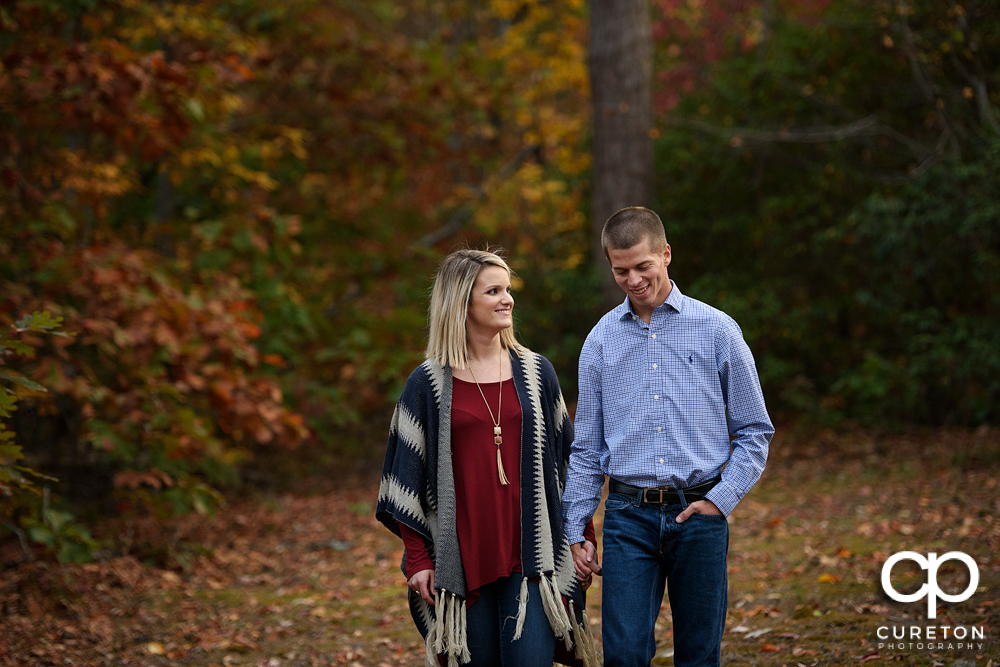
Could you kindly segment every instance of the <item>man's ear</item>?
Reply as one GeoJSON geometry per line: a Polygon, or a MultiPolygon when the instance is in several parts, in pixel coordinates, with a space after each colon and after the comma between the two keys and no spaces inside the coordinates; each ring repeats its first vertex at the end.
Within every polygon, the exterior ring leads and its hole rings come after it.
{"type": "Polygon", "coordinates": [[[664,265],[665,267],[669,266],[671,259],[671,249],[669,244],[666,244],[664,252],[664,265]]]}

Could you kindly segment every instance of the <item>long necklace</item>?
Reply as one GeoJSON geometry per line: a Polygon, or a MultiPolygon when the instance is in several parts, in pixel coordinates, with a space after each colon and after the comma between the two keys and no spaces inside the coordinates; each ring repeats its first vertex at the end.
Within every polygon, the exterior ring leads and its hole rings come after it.
{"type": "Polygon", "coordinates": [[[501,485],[509,485],[503,466],[500,447],[502,443],[502,436],[500,422],[500,413],[502,405],[503,365],[503,355],[501,350],[500,361],[500,388],[498,404],[498,409],[495,419],[491,408],[476,377],[470,360],[469,369],[473,376],[480,393],[489,412],[492,421],[494,425],[494,441],[497,447],[496,453],[498,472],[499,478],[501,485]]]}

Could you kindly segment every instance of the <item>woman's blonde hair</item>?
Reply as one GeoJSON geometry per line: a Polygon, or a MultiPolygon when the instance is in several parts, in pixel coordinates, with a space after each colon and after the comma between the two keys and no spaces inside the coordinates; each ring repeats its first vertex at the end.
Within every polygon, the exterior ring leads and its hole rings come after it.
{"type": "MultiPolygon", "coordinates": [[[[481,270],[488,265],[502,267],[510,276],[512,272],[506,262],[495,252],[471,249],[462,249],[451,253],[442,260],[435,278],[429,306],[429,338],[425,356],[433,361],[456,368],[466,368],[469,363],[469,358],[466,329],[467,314],[473,288],[481,270]]],[[[513,349],[519,353],[522,346],[517,342],[512,325],[499,333],[503,349],[513,349]]]]}

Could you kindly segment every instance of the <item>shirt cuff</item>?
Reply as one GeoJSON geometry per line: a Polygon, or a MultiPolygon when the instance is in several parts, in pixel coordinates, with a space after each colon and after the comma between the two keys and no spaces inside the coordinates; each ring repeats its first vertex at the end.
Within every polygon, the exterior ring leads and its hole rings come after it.
{"type": "Polygon", "coordinates": [[[577,530],[575,531],[571,530],[567,530],[567,539],[569,544],[572,545],[577,544],[586,540],[587,539],[585,535],[584,531],[577,530]]]}
{"type": "Polygon", "coordinates": [[[723,481],[722,481],[705,494],[705,498],[714,503],[724,516],[728,517],[742,498],[735,490],[723,481]]]}

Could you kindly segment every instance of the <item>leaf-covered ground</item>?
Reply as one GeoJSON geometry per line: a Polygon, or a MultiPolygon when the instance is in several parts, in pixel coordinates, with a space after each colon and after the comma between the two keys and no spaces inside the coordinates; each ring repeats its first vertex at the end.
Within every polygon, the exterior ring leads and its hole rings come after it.
{"type": "MultiPolygon", "coordinates": [[[[1000,664],[1000,491],[1000,431],[983,429],[894,436],[867,433],[803,435],[778,432],[764,478],[731,517],[730,610],[723,647],[725,665],[804,666],[879,663],[952,666],[1000,664]],[[927,622],[925,603],[901,604],[888,599],[879,586],[882,564],[890,554],[903,550],[943,553],[957,550],[973,555],[980,567],[979,591],[964,603],[939,602],[938,619],[927,622]],[[961,650],[938,630],[934,647],[879,648],[879,627],[928,625],[983,628],[984,638],[961,650]]],[[[108,523],[100,528],[117,557],[87,565],[62,565],[39,560],[0,572],[0,665],[198,665],[308,666],[319,665],[422,665],[422,646],[406,612],[404,580],[398,568],[402,544],[372,519],[378,472],[303,484],[301,493],[232,502],[211,518],[147,519],[108,523]]],[[[659,623],[657,664],[671,665],[670,609],[665,606],[659,623]]],[[[963,591],[969,576],[953,562],[942,567],[939,579],[946,591],[963,591]]],[[[921,580],[917,568],[900,564],[892,572],[897,589],[913,591],[921,580]]],[[[589,611],[596,635],[600,635],[600,580],[590,594],[589,611]]]]}

